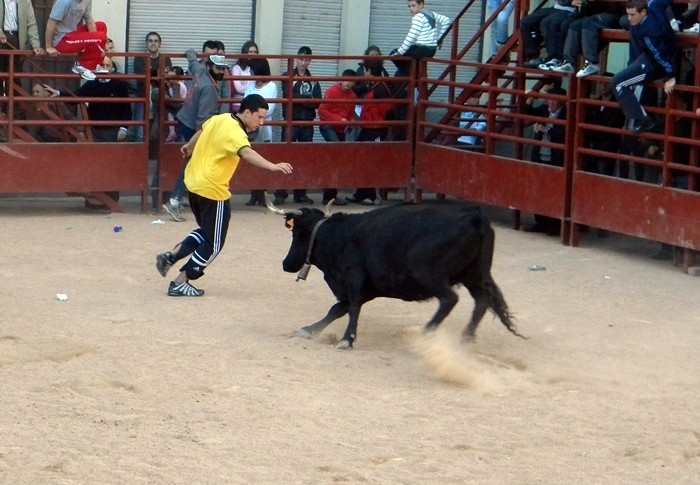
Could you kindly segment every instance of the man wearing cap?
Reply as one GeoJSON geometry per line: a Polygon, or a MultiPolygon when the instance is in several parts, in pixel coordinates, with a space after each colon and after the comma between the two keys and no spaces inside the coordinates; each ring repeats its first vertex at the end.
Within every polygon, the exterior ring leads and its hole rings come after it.
{"type": "MultiPolygon", "coordinates": [[[[193,77],[191,86],[188,90],[186,99],[181,108],[176,115],[179,132],[183,135],[184,139],[188,142],[209,118],[219,113],[219,85],[223,80],[227,66],[225,56],[214,54],[210,55],[203,63],[197,62],[197,56],[194,50],[190,49],[184,53],[189,63],[188,68],[193,77]]],[[[180,202],[184,196],[186,191],[184,180],[185,168],[187,164],[187,160],[171,194],[170,201],[163,205],[163,209],[169,214],[174,221],[181,222],[185,220],[180,213],[180,202]]]]}

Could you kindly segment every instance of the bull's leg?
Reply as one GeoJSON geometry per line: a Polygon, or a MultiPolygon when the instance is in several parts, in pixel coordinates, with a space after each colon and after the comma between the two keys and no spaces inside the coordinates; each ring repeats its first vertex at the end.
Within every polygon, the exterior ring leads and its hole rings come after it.
{"type": "Polygon", "coordinates": [[[458,301],[458,296],[449,286],[445,286],[440,294],[436,295],[438,299],[439,303],[438,309],[430,321],[426,325],[424,330],[427,332],[436,329],[452,310],[458,301]]]}
{"type": "Polygon", "coordinates": [[[343,316],[348,312],[348,301],[342,300],[334,304],[329,310],[326,316],[318,322],[300,329],[297,335],[300,337],[309,339],[317,335],[327,327],[330,323],[343,316]]]}
{"type": "Polygon", "coordinates": [[[495,313],[510,332],[522,338],[527,338],[517,332],[515,325],[512,320],[512,315],[509,310],[501,291],[490,276],[483,283],[478,286],[467,287],[475,300],[475,307],[470,321],[463,333],[463,341],[470,341],[474,339],[476,329],[486,310],[490,308],[495,313]]]}
{"type": "Polygon", "coordinates": [[[348,309],[349,315],[349,322],[343,337],[336,347],[338,349],[349,349],[353,347],[353,344],[356,337],[357,327],[362,302],[351,302],[348,309]]]}
{"type": "Polygon", "coordinates": [[[463,341],[473,341],[475,336],[475,332],[478,325],[489,307],[489,300],[490,300],[488,291],[484,288],[480,286],[469,286],[468,289],[474,300],[475,304],[470,321],[464,330],[462,335],[463,341]]]}

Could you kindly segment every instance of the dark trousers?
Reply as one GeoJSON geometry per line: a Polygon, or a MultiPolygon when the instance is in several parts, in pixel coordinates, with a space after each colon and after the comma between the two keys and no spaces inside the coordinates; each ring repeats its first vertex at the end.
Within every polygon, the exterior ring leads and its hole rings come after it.
{"type": "MultiPolygon", "coordinates": [[[[417,73],[420,59],[427,58],[433,58],[438,48],[421,45],[413,45],[408,49],[404,55],[405,56],[415,59],[415,68],[417,73]]],[[[397,68],[396,76],[408,76],[410,72],[410,61],[400,60],[392,60],[397,68]]]]}
{"type": "Polygon", "coordinates": [[[553,59],[561,59],[563,56],[563,49],[569,25],[576,20],[574,13],[557,9],[556,12],[549,15],[543,19],[540,25],[541,32],[544,39],[547,52],[547,57],[553,59]]]}
{"type": "MultiPolygon", "coordinates": [[[[291,141],[296,142],[313,142],[314,126],[300,126],[298,127],[292,127],[292,136],[291,141]]],[[[306,197],[306,189],[293,189],[293,198],[296,200],[306,197]]],[[[288,196],[288,191],[285,189],[277,189],[274,193],[276,198],[286,199],[288,196]]],[[[283,126],[281,137],[282,142],[286,141],[286,128],[283,126]]]]}
{"type": "Polygon", "coordinates": [[[230,218],[230,199],[219,201],[209,199],[189,191],[188,195],[190,206],[198,226],[198,228],[192,231],[182,242],[179,248],[174,254],[176,261],[190,256],[189,261],[179,270],[186,272],[187,278],[192,280],[200,278],[204,274],[204,270],[212,263],[223,247],[226,239],[230,218]]]}
{"type": "Polygon", "coordinates": [[[651,62],[645,55],[641,55],[623,70],[614,75],[611,81],[611,87],[615,96],[620,104],[621,108],[627,119],[639,120],[645,118],[647,115],[643,109],[632,88],[640,84],[653,81],[661,78],[665,76],[665,71],[655,63],[651,62]]]}
{"type": "Polygon", "coordinates": [[[548,16],[553,13],[559,12],[559,10],[552,8],[542,8],[521,19],[520,24],[521,33],[522,37],[523,49],[525,59],[531,59],[539,57],[542,34],[540,27],[541,22],[548,16]]]}

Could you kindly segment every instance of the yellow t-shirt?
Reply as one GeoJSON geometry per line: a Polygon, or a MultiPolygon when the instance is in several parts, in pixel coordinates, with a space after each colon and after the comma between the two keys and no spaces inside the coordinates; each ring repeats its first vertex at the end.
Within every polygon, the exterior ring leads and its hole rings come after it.
{"type": "Polygon", "coordinates": [[[240,161],[239,152],[243,147],[250,146],[247,134],[241,122],[230,114],[226,113],[210,117],[203,125],[203,130],[196,144],[191,158],[186,168],[184,180],[188,190],[201,196],[213,200],[226,200],[231,197],[229,183],[240,161]]]}

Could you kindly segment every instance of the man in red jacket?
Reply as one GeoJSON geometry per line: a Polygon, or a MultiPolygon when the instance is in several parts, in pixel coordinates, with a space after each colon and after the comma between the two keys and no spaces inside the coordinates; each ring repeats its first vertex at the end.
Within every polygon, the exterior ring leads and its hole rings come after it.
{"type": "MultiPolygon", "coordinates": [[[[354,101],[358,98],[353,90],[355,82],[348,80],[343,80],[330,87],[326,92],[324,96],[324,102],[321,103],[318,110],[319,118],[322,122],[336,122],[339,124],[329,125],[320,125],[319,130],[324,139],[329,142],[333,142],[346,141],[346,134],[350,132],[353,127],[341,123],[353,120],[355,116],[355,103],[350,101],[354,101]],[[344,103],[337,103],[331,102],[336,100],[349,101],[344,103]]],[[[347,205],[346,201],[337,197],[337,189],[324,189],[323,194],[323,203],[326,204],[335,198],[333,205],[347,205]]],[[[356,76],[356,72],[350,68],[343,71],[342,76],[346,78],[356,76]]]]}

